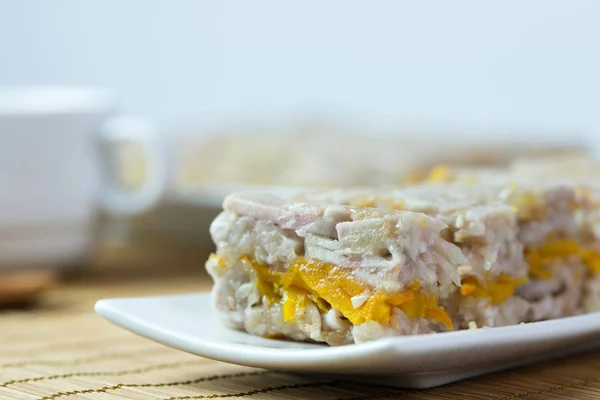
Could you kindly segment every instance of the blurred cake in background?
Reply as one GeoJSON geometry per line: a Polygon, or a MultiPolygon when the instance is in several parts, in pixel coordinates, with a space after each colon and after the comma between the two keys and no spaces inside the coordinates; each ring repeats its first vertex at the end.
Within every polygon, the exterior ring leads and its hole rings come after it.
{"type": "Polygon", "coordinates": [[[416,134],[379,134],[355,131],[346,132],[326,127],[253,134],[246,132],[199,135],[182,137],[173,142],[173,148],[177,161],[175,181],[176,191],[187,192],[214,186],[227,185],[292,187],[338,187],[399,184],[424,178],[433,165],[441,164],[473,166],[502,166],[515,158],[531,156],[556,155],[567,153],[583,154],[587,152],[584,144],[566,137],[492,134],[469,137],[449,133],[444,135],[423,132],[416,134]]]}

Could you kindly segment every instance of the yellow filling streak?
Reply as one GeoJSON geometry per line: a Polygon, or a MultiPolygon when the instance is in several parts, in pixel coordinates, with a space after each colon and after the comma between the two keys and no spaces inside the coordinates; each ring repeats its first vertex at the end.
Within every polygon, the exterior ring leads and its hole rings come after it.
{"type": "Polygon", "coordinates": [[[600,253],[590,250],[581,250],[580,254],[589,271],[595,274],[600,274],[600,253]]]}
{"type": "Polygon", "coordinates": [[[584,248],[577,242],[569,240],[557,240],[545,244],[535,249],[525,249],[525,255],[526,259],[530,266],[530,276],[536,278],[548,278],[552,276],[551,271],[545,270],[543,267],[559,259],[571,256],[579,256],[591,273],[600,273],[600,253],[592,250],[588,250],[584,248]]]}
{"type": "MultiPolygon", "coordinates": [[[[266,265],[259,264],[245,256],[240,259],[256,272],[257,279],[256,284],[261,294],[271,303],[282,302],[284,320],[290,322],[295,320],[297,312],[312,302],[324,313],[332,307],[340,311],[344,317],[356,325],[372,321],[385,324],[391,320],[393,307],[398,307],[410,318],[425,318],[440,322],[449,329],[453,329],[452,322],[443,307],[439,306],[435,297],[425,295],[421,293],[418,281],[399,294],[389,295],[379,292],[372,295],[361,305],[355,308],[351,299],[363,293],[367,288],[342,269],[330,264],[318,262],[310,262],[303,259],[295,261],[286,272],[273,271],[266,265]]],[[[552,273],[543,267],[563,257],[578,255],[592,273],[600,273],[600,253],[582,248],[577,242],[568,240],[559,240],[547,243],[537,248],[529,248],[525,250],[525,257],[530,267],[530,278],[543,279],[551,277],[552,273]]],[[[523,284],[528,278],[515,279],[502,273],[495,281],[488,281],[482,284],[474,277],[463,278],[460,292],[463,296],[488,297],[493,305],[501,303],[513,295],[517,287],[523,284]]],[[[224,262],[218,258],[218,265],[224,268],[224,262]]]]}
{"type": "Polygon", "coordinates": [[[345,271],[331,264],[301,260],[295,261],[284,273],[271,270],[268,266],[259,264],[247,257],[242,257],[241,260],[252,268],[257,276],[257,286],[262,295],[271,303],[282,302],[285,321],[294,321],[298,310],[306,306],[309,301],[313,302],[323,311],[327,311],[332,307],[340,311],[344,317],[356,325],[371,321],[386,323],[390,321],[394,307],[398,307],[411,318],[421,317],[440,322],[449,329],[453,329],[452,323],[447,313],[438,304],[436,298],[422,294],[418,282],[412,285],[404,292],[394,295],[389,295],[379,292],[371,295],[361,306],[354,308],[351,298],[365,292],[366,287],[358,282],[345,271]]]}
{"type": "Polygon", "coordinates": [[[224,269],[226,268],[226,264],[224,260],[220,257],[215,254],[211,254],[209,257],[209,261],[215,262],[219,268],[224,269]]]}
{"type": "MultiPolygon", "coordinates": [[[[574,256],[579,256],[591,273],[600,273],[600,253],[582,248],[580,244],[574,241],[566,240],[557,240],[544,244],[537,248],[527,248],[525,251],[525,258],[530,267],[529,278],[540,279],[546,279],[552,277],[552,272],[543,267],[565,257],[574,256]]],[[[475,277],[467,277],[462,279],[461,295],[465,296],[488,297],[491,303],[500,303],[504,301],[513,294],[517,287],[525,282],[527,278],[516,280],[502,273],[495,282],[490,281],[480,284],[475,277]]]]}
{"type": "Polygon", "coordinates": [[[520,220],[540,220],[547,217],[549,210],[533,193],[525,193],[514,197],[510,202],[514,212],[515,212],[520,220]]]}
{"type": "Polygon", "coordinates": [[[489,298],[492,304],[496,304],[501,303],[513,295],[517,287],[524,283],[528,278],[515,279],[505,274],[500,274],[496,281],[489,281],[482,285],[479,284],[475,277],[467,277],[462,279],[461,295],[466,296],[484,297],[489,298]]]}
{"type": "Polygon", "coordinates": [[[430,182],[434,183],[439,182],[443,182],[447,181],[450,177],[451,170],[449,166],[445,165],[437,165],[431,169],[428,175],[425,179],[426,182],[430,182]]]}

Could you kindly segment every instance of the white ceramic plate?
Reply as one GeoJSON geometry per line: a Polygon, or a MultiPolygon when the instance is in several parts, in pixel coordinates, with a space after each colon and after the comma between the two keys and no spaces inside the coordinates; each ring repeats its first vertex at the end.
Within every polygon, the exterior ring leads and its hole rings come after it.
{"type": "Polygon", "coordinates": [[[260,338],[223,327],[210,306],[210,294],[203,294],[99,300],[95,308],[98,314],[119,326],[165,345],[208,358],[241,365],[294,372],[340,375],[352,375],[352,379],[404,387],[425,388],[541,360],[593,349],[600,346],[600,313],[514,326],[416,336],[390,338],[364,344],[333,347],[260,338]]]}

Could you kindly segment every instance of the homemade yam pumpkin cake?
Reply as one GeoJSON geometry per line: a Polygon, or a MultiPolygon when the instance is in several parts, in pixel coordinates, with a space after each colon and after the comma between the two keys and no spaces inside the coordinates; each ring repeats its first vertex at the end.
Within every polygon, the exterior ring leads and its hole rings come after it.
{"type": "Polygon", "coordinates": [[[224,210],[211,225],[211,235],[218,249],[205,265],[214,280],[213,299],[215,307],[228,325],[261,336],[325,342],[332,345],[365,342],[383,337],[447,331],[478,326],[502,326],[578,314],[584,311],[583,283],[588,270],[595,268],[600,258],[592,248],[584,247],[578,216],[581,196],[568,184],[508,183],[490,184],[424,184],[398,189],[356,189],[303,194],[287,200],[268,195],[233,194],[224,199],[224,210]]]}

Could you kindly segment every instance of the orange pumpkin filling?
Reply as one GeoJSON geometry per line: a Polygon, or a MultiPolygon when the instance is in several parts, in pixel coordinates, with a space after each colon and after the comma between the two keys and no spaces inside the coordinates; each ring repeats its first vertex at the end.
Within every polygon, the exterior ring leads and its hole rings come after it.
{"type": "Polygon", "coordinates": [[[494,281],[488,281],[483,284],[480,284],[475,277],[467,277],[462,279],[461,295],[466,296],[484,297],[490,299],[490,303],[495,304],[501,303],[513,295],[517,287],[524,283],[528,278],[515,279],[505,274],[500,274],[498,278],[494,281]]]}
{"type": "Polygon", "coordinates": [[[551,271],[546,270],[544,267],[562,258],[573,256],[579,256],[588,269],[592,273],[600,273],[600,253],[583,248],[579,243],[571,240],[555,240],[547,243],[535,249],[530,248],[525,250],[525,256],[530,268],[530,276],[534,278],[548,278],[552,276],[551,271]]]}
{"type": "MultiPolygon", "coordinates": [[[[298,312],[311,303],[316,305],[320,311],[326,312],[333,308],[341,312],[344,317],[356,325],[372,321],[384,324],[389,323],[394,307],[400,308],[409,318],[424,318],[439,322],[452,331],[453,327],[450,317],[438,303],[437,298],[422,293],[418,282],[413,283],[403,292],[391,295],[380,292],[372,293],[369,288],[357,281],[347,270],[328,263],[300,259],[293,262],[285,272],[274,271],[267,265],[257,263],[249,257],[244,256],[239,259],[256,273],[256,286],[269,303],[282,303],[284,321],[293,322],[298,312]],[[361,296],[361,301],[352,301],[361,296]]],[[[525,257],[530,267],[530,278],[542,279],[551,277],[551,271],[546,270],[545,266],[558,259],[578,254],[591,272],[600,274],[600,253],[582,248],[576,241],[563,240],[549,242],[537,248],[526,248],[525,257]]],[[[461,295],[489,298],[491,304],[501,303],[508,299],[528,278],[516,279],[501,273],[495,280],[481,283],[474,277],[466,277],[462,279],[461,295]]],[[[225,269],[225,263],[219,256],[211,255],[218,260],[218,266],[225,269]]]]}
{"type": "Polygon", "coordinates": [[[369,290],[343,269],[327,263],[302,259],[293,262],[285,272],[273,271],[267,266],[255,262],[248,257],[242,257],[241,261],[254,270],[257,277],[257,286],[261,294],[271,303],[281,302],[285,321],[294,321],[298,311],[312,301],[322,312],[333,308],[340,311],[343,316],[356,325],[372,321],[380,323],[388,323],[391,319],[393,308],[398,307],[410,318],[425,318],[442,323],[449,329],[453,329],[450,318],[443,308],[437,304],[437,298],[421,293],[419,283],[415,282],[402,293],[391,295],[379,292],[371,294],[360,304],[353,304],[353,299],[369,290]]]}
{"type": "MultiPolygon", "coordinates": [[[[572,256],[579,256],[591,273],[600,273],[600,253],[583,248],[579,243],[569,240],[556,240],[544,244],[536,248],[529,248],[525,249],[525,259],[530,266],[529,278],[540,279],[546,279],[552,277],[552,272],[546,269],[546,266],[560,259],[572,256]]],[[[488,281],[481,284],[473,277],[467,277],[462,279],[461,295],[465,296],[488,297],[491,303],[500,303],[504,301],[513,294],[517,287],[524,283],[528,278],[516,280],[506,275],[502,274],[494,281],[488,281]]]]}

